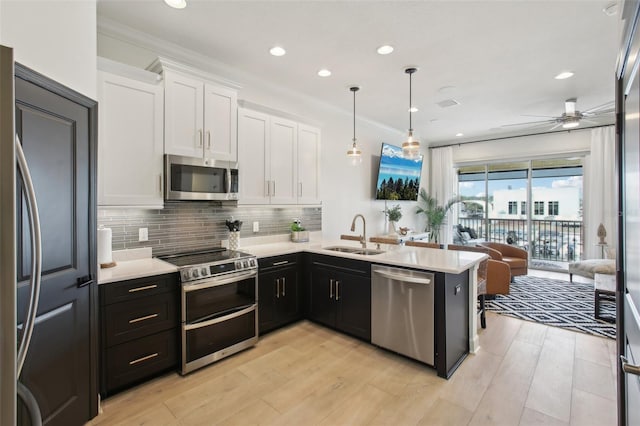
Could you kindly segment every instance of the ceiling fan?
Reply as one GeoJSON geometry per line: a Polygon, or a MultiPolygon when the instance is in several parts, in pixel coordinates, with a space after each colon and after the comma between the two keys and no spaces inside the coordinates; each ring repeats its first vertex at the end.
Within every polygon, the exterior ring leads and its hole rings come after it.
{"type": "Polygon", "coordinates": [[[524,116],[544,118],[544,120],[503,125],[502,128],[521,126],[535,127],[540,126],[552,126],[549,130],[554,130],[559,127],[566,129],[570,129],[578,127],[581,123],[598,124],[600,123],[589,119],[613,114],[615,110],[613,101],[594,107],[584,111],[580,111],[576,109],[577,98],[570,98],[565,101],[565,111],[559,116],[522,115],[524,116]]]}

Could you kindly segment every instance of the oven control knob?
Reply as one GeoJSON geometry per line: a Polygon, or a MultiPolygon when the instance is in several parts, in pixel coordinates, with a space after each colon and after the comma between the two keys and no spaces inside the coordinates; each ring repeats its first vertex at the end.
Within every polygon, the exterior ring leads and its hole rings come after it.
{"type": "Polygon", "coordinates": [[[203,277],[208,275],[208,273],[207,268],[202,268],[201,271],[201,276],[203,276],[203,277]]]}
{"type": "Polygon", "coordinates": [[[251,259],[250,261],[250,265],[253,267],[257,266],[256,265],[256,261],[255,259],[251,259]]]}
{"type": "Polygon", "coordinates": [[[192,270],[191,274],[193,278],[197,278],[199,275],[199,273],[197,269],[193,269],[195,270],[192,270]]]}
{"type": "Polygon", "coordinates": [[[188,281],[190,277],[190,272],[187,270],[186,270],[182,272],[183,276],[183,281],[188,281]]]}

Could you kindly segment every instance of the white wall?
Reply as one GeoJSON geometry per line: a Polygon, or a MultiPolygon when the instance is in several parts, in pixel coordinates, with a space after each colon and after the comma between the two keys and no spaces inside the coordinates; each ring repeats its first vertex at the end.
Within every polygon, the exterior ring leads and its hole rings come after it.
{"type": "Polygon", "coordinates": [[[96,99],[96,0],[67,1],[45,0],[1,0],[0,5],[0,43],[15,49],[14,54],[15,60],[91,98],[96,99]]]}
{"type": "MultiPolygon", "coordinates": [[[[321,181],[321,197],[323,201],[323,234],[325,238],[337,238],[340,234],[348,233],[354,214],[363,213],[367,220],[367,236],[384,233],[384,201],[374,201],[374,191],[381,145],[382,141],[399,145],[405,136],[403,132],[359,119],[356,124],[356,133],[359,145],[363,152],[363,161],[358,167],[351,166],[345,153],[351,144],[353,120],[351,109],[353,100],[351,93],[345,88],[344,109],[338,109],[280,87],[276,87],[254,75],[239,71],[228,65],[219,63],[191,52],[186,54],[184,49],[136,32],[129,32],[125,35],[121,35],[122,27],[113,28],[110,23],[107,27],[99,26],[98,35],[98,55],[141,68],[147,67],[159,54],[189,64],[240,84],[239,99],[265,106],[294,115],[298,119],[320,127],[322,132],[321,181]]],[[[403,205],[403,217],[398,224],[421,230],[424,226],[423,221],[414,214],[416,202],[393,202],[403,205]]],[[[358,223],[356,232],[360,233],[362,224],[358,223]]],[[[426,174],[423,170],[423,184],[426,185],[426,174]]]]}
{"type": "Polygon", "coordinates": [[[462,144],[453,148],[453,161],[456,165],[491,162],[506,160],[523,160],[558,156],[585,155],[590,151],[591,130],[585,129],[583,130],[574,130],[570,132],[562,132],[518,137],[475,143],[462,144]]]}

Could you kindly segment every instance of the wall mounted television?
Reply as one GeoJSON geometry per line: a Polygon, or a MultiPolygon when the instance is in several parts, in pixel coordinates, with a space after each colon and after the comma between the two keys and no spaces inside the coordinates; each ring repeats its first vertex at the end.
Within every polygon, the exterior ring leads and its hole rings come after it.
{"type": "Polygon", "coordinates": [[[423,156],[421,155],[415,158],[404,158],[401,147],[391,145],[386,143],[382,143],[381,150],[381,154],[376,185],[376,199],[381,200],[408,200],[415,201],[417,200],[420,184],[423,156]]]}

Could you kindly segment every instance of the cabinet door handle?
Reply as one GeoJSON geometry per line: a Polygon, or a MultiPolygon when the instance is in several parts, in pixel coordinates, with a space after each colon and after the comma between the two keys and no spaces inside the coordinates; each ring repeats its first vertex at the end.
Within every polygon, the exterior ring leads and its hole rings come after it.
{"type": "Polygon", "coordinates": [[[152,314],[137,318],[129,320],[129,324],[132,324],[150,319],[158,317],[158,315],[159,314],[156,313],[152,314]]]}
{"type": "Polygon", "coordinates": [[[203,147],[203,133],[202,129],[198,129],[198,147],[203,147]]]}
{"type": "Polygon", "coordinates": [[[266,180],[268,181],[265,181],[266,190],[265,191],[266,197],[269,197],[271,195],[270,192],[270,181],[266,180]]]}
{"type": "Polygon", "coordinates": [[[282,280],[282,297],[285,297],[286,287],[286,277],[283,277],[282,280]]]}
{"type": "Polygon", "coordinates": [[[276,194],[276,181],[274,181],[276,180],[272,181],[273,187],[272,196],[275,196],[276,194]]]}
{"type": "Polygon", "coordinates": [[[302,182],[299,182],[299,187],[298,196],[301,197],[302,197],[303,192],[302,185],[303,185],[302,182]]]}
{"type": "Polygon", "coordinates": [[[163,191],[163,185],[162,174],[159,174],[158,177],[158,186],[160,195],[162,195],[163,191]]]}
{"type": "Polygon", "coordinates": [[[150,285],[141,287],[133,288],[128,290],[129,293],[133,293],[135,292],[153,289],[158,287],[157,283],[152,285],[150,285]]]}
{"type": "Polygon", "coordinates": [[[129,365],[134,365],[141,362],[157,357],[159,355],[156,351],[156,353],[139,358],[129,362],[129,365]]]}
{"type": "Polygon", "coordinates": [[[336,296],[336,301],[340,300],[339,288],[340,282],[341,281],[337,281],[335,282],[336,286],[335,294],[336,296]]]}
{"type": "Polygon", "coordinates": [[[287,261],[283,261],[275,262],[272,263],[272,266],[277,266],[287,264],[289,263],[288,259],[287,261]]]}
{"type": "Polygon", "coordinates": [[[329,296],[330,299],[333,299],[333,285],[334,281],[335,280],[331,279],[329,281],[330,286],[329,284],[330,289],[329,296]]]}
{"type": "Polygon", "coordinates": [[[277,278],[276,281],[276,287],[277,285],[276,293],[276,297],[279,298],[280,296],[280,278],[277,278]]]}
{"type": "Polygon", "coordinates": [[[211,148],[211,134],[209,130],[207,130],[207,149],[210,150],[211,148]]]}

